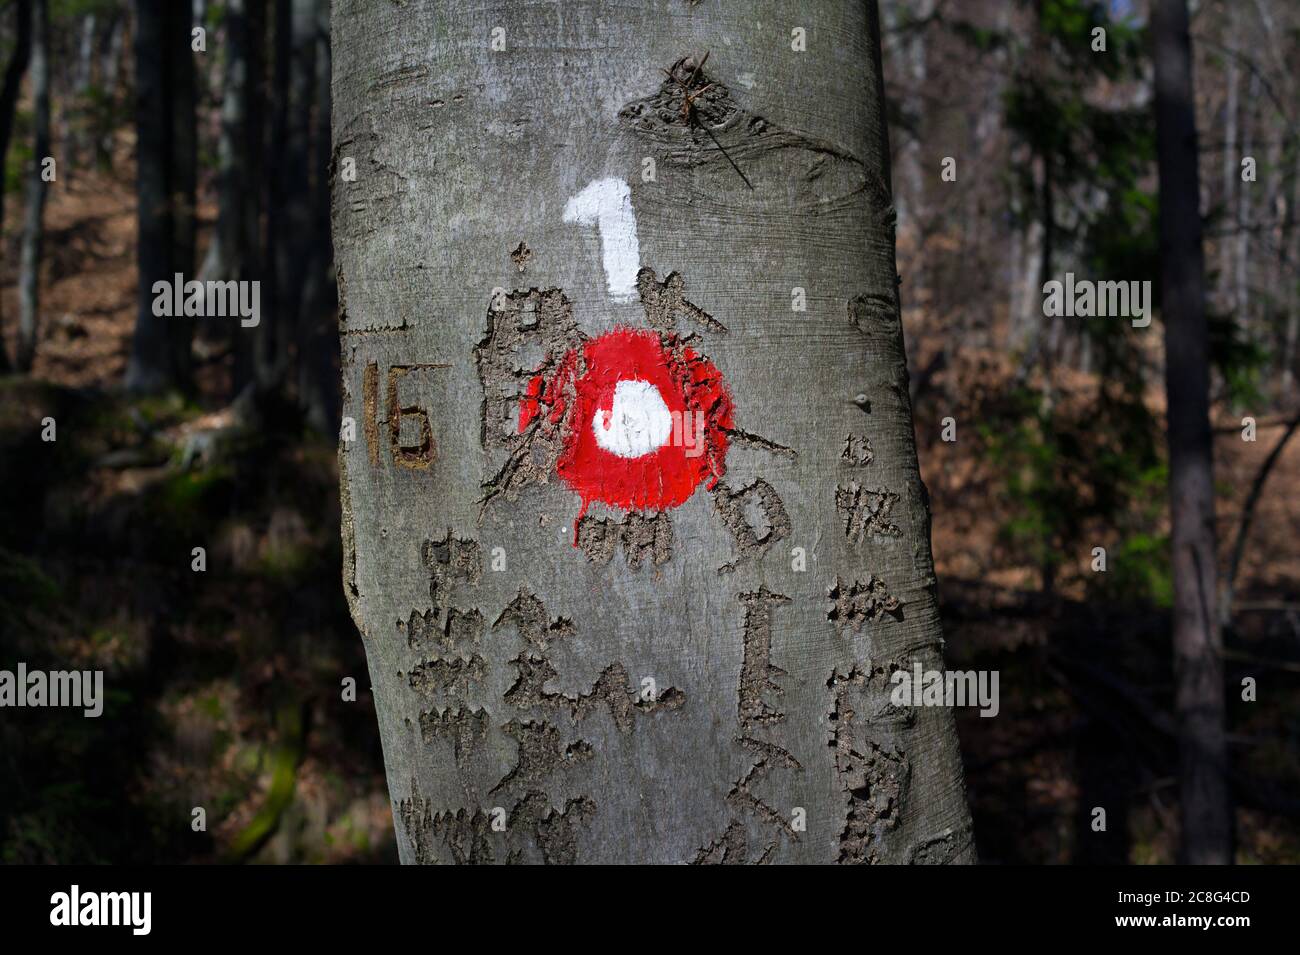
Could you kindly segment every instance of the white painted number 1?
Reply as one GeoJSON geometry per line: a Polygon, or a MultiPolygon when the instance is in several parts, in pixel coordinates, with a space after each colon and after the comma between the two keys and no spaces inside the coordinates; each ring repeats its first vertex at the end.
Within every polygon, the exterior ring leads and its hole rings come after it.
{"type": "Polygon", "coordinates": [[[567,202],[562,221],[583,224],[594,224],[601,239],[603,267],[606,274],[609,293],[615,301],[630,301],[636,297],[636,276],[639,269],[639,245],[629,187],[624,180],[612,177],[594,181],[567,202]]]}

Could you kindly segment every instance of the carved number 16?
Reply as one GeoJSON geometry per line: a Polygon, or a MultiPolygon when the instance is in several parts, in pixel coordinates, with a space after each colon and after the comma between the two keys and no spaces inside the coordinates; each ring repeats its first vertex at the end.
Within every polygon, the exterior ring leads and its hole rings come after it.
{"type": "MultiPolygon", "coordinates": [[[[421,470],[428,469],[437,456],[429,413],[418,406],[399,404],[398,387],[401,379],[414,370],[445,368],[447,364],[409,364],[389,366],[387,374],[385,409],[390,452],[396,464],[407,468],[421,470]],[[403,416],[419,418],[419,442],[413,445],[402,445],[401,440],[401,424],[403,416]]],[[[372,361],[365,366],[363,381],[364,427],[371,465],[378,466],[380,454],[379,421],[379,365],[372,361]]]]}

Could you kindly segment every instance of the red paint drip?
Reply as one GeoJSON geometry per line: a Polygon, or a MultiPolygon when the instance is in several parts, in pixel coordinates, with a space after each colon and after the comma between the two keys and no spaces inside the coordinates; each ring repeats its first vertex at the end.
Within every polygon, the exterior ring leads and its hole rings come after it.
{"type": "Polygon", "coordinates": [[[521,434],[540,412],[540,397],[542,393],[543,379],[542,375],[537,375],[532,378],[527,386],[525,395],[520,402],[518,429],[521,434]]]}

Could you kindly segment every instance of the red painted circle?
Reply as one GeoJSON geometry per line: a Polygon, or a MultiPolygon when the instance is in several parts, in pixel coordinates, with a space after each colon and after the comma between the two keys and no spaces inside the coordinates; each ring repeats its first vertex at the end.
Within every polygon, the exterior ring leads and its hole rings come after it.
{"type": "Polygon", "coordinates": [[[594,499],[624,510],[659,511],[676,507],[688,500],[702,481],[711,488],[724,473],[729,431],[734,427],[732,400],[719,370],[705,357],[671,339],[665,342],[654,332],[620,327],[582,344],[580,373],[577,349],[567,352],[548,381],[539,375],[531,380],[519,411],[520,432],[539,414],[561,424],[564,444],[555,469],[562,480],[581,497],[583,513],[594,499]],[[623,457],[600,446],[590,425],[597,414],[611,412],[616,387],[621,382],[647,382],[656,389],[674,419],[672,438],[656,449],[637,457],[623,457]],[[702,440],[697,442],[697,420],[702,420],[702,440]],[[566,407],[567,396],[572,396],[572,407],[566,407]]]}

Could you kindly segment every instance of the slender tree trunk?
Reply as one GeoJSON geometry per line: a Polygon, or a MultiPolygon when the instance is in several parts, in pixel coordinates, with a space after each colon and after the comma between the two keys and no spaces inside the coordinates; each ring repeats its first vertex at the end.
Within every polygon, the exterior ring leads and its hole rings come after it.
{"type": "Polygon", "coordinates": [[[26,183],[25,213],[20,260],[19,290],[20,320],[17,360],[18,369],[25,372],[31,369],[37,345],[39,316],[39,285],[44,229],[44,211],[48,187],[45,159],[50,156],[50,85],[48,0],[35,0],[33,11],[31,67],[33,108],[33,156],[26,183]]]}
{"type": "MultiPolygon", "coordinates": [[[[262,97],[261,78],[263,16],[250,12],[248,0],[231,0],[225,6],[223,18],[223,74],[217,158],[217,221],[199,274],[202,281],[250,281],[261,278],[255,273],[262,261],[261,215],[263,166],[259,157],[263,148],[262,113],[257,101],[262,97]]],[[[273,322],[268,320],[247,331],[234,322],[218,330],[210,326],[204,329],[205,339],[229,334],[235,356],[234,390],[237,396],[253,378],[253,343],[273,322]]]]}
{"type": "Polygon", "coordinates": [[[1249,341],[1258,340],[1259,335],[1255,325],[1255,314],[1250,295],[1250,253],[1251,231],[1254,225],[1251,199],[1258,186],[1241,182],[1240,158],[1250,155],[1257,159],[1252,143],[1259,92],[1259,75],[1253,72],[1247,87],[1247,107],[1241,121],[1241,152],[1237,159],[1237,173],[1238,185],[1234,220],[1237,226],[1234,234],[1233,319],[1249,341]]]}
{"type": "MultiPolygon", "coordinates": [[[[196,72],[191,44],[192,8],[183,1],[167,4],[169,92],[171,120],[169,179],[169,196],[172,234],[171,253],[173,271],[184,275],[187,280],[195,277],[196,255],[196,218],[195,214],[198,147],[196,104],[196,72]]],[[[170,338],[174,366],[183,382],[189,383],[194,322],[192,318],[173,317],[170,338]]]]}
{"type": "Polygon", "coordinates": [[[137,159],[137,260],[138,264],[137,319],[126,377],[127,389],[141,393],[159,393],[178,384],[170,342],[169,318],[153,315],[154,281],[172,281],[170,246],[172,234],[168,168],[171,118],[167,98],[167,66],[165,13],[148,0],[137,0],[135,30],[137,159]]]}
{"type": "Polygon", "coordinates": [[[80,36],[69,84],[70,102],[61,112],[63,136],[62,146],[67,172],[80,168],[86,151],[90,115],[88,95],[92,84],[95,42],[98,31],[98,22],[95,12],[82,16],[80,36]]]}
{"type": "Polygon", "coordinates": [[[313,219],[311,186],[313,115],[317,80],[316,69],[316,0],[292,0],[291,21],[291,48],[287,153],[293,180],[287,184],[288,201],[287,206],[288,241],[283,244],[295,261],[281,275],[285,293],[293,305],[285,315],[287,327],[294,328],[291,322],[301,310],[301,294],[306,278],[304,267],[310,255],[313,219]]]}
{"type": "Polygon", "coordinates": [[[242,0],[235,0],[227,6],[224,22],[222,97],[220,111],[220,130],[217,149],[217,221],[200,272],[203,281],[224,281],[240,278],[244,270],[246,250],[243,241],[249,230],[243,220],[245,208],[244,193],[248,178],[249,133],[247,127],[247,108],[252,92],[249,88],[248,51],[250,39],[242,0]]]}
{"type": "MultiPolygon", "coordinates": [[[[1038,284],[1039,293],[1054,277],[1054,260],[1056,245],[1056,235],[1055,188],[1053,172],[1054,156],[1050,150],[1045,150],[1042,156],[1042,190],[1041,195],[1042,235],[1038,284]]],[[[1042,351],[1038,358],[1048,372],[1048,389],[1052,388],[1050,376],[1058,358],[1060,331],[1064,323],[1057,321],[1050,322],[1040,321],[1038,325],[1042,351]]],[[[1051,593],[1053,583],[1044,573],[1043,591],[1051,593]]]]}
{"type": "Polygon", "coordinates": [[[298,392],[309,427],[321,434],[335,434],[339,426],[338,334],[336,324],[332,321],[336,296],[333,278],[332,245],[330,241],[330,202],[328,173],[330,156],[330,17],[328,0],[313,0],[315,20],[315,117],[312,138],[311,191],[307,206],[311,217],[303,227],[308,238],[306,254],[306,277],[302,292],[298,339],[300,350],[298,392]]]}
{"type": "Polygon", "coordinates": [[[1018,331],[1024,306],[1022,300],[1027,293],[1025,287],[1028,283],[1023,279],[1024,271],[1021,264],[1024,257],[1024,230],[1017,225],[1011,229],[1009,240],[1007,298],[1007,322],[1003,339],[1004,347],[1009,351],[1013,350],[1019,339],[1018,331]]]}
{"type": "Polygon", "coordinates": [[[190,8],[184,3],[164,5],[137,0],[135,44],[136,82],[138,267],[137,320],[125,382],[128,390],[139,393],[153,393],[190,387],[190,348],[193,326],[192,318],[154,315],[155,282],[172,283],[177,272],[187,280],[194,261],[194,229],[193,214],[196,150],[194,119],[194,77],[189,28],[190,8]]]}
{"type": "Polygon", "coordinates": [[[243,281],[252,277],[252,269],[260,258],[259,188],[255,186],[256,154],[261,148],[260,130],[256,129],[256,99],[261,96],[253,66],[260,38],[249,16],[246,0],[228,0],[222,22],[225,61],[221,84],[221,132],[217,139],[217,222],[199,274],[206,281],[243,281]]]}
{"type": "MultiPolygon", "coordinates": [[[[1045,152],[1032,156],[1037,217],[1028,229],[1028,253],[1037,260],[1026,268],[1025,306],[1027,310],[1025,316],[1029,329],[1027,345],[1016,372],[1015,381],[1018,386],[1028,379],[1039,366],[1048,370],[1047,384],[1050,395],[1051,385],[1050,372],[1056,356],[1060,323],[1045,323],[1042,314],[1042,290],[1053,277],[1056,220],[1051,154],[1045,152]],[[1036,275],[1036,280],[1029,279],[1029,275],[1036,275]]],[[[1042,568],[1042,589],[1051,593],[1054,583],[1047,568],[1042,568]]]]}
{"type": "MultiPolygon", "coordinates": [[[[913,223],[918,235],[924,235],[927,228],[925,180],[922,165],[922,143],[924,139],[924,97],[927,75],[927,46],[928,28],[914,25],[933,14],[933,0],[922,0],[918,3],[891,1],[881,4],[883,22],[895,38],[890,53],[902,59],[903,69],[899,72],[907,80],[899,91],[904,114],[916,120],[916,128],[910,131],[898,152],[899,164],[898,177],[905,185],[896,191],[895,203],[901,224],[913,223]]],[[[924,283],[921,276],[909,277],[909,282],[921,287],[924,283]]]]}
{"type": "MultiPolygon", "coordinates": [[[[1236,214],[1237,192],[1243,188],[1240,179],[1241,150],[1238,145],[1238,130],[1241,114],[1239,99],[1239,67],[1235,51],[1240,49],[1240,38],[1242,31],[1242,18],[1233,17],[1231,27],[1230,44],[1235,54],[1225,57],[1224,149],[1222,155],[1222,205],[1225,223],[1232,222],[1236,214]]],[[[1238,306],[1234,282],[1234,256],[1235,242],[1234,233],[1228,232],[1218,244],[1219,268],[1218,283],[1220,304],[1226,311],[1235,314],[1238,306]]]]}
{"type": "Polygon", "coordinates": [[[269,198],[268,216],[274,323],[261,340],[267,344],[259,360],[263,378],[282,378],[292,344],[297,344],[299,372],[303,357],[304,292],[311,275],[313,212],[311,182],[311,148],[313,109],[316,90],[316,0],[282,0],[276,5],[274,87],[270,158],[273,189],[269,198]]]}
{"type": "Polygon", "coordinates": [[[1217,591],[1212,445],[1209,417],[1209,367],[1197,143],[1194,113],[1191,56],[1185,0],[1156,0],[1152,7],[1159,186],[1162,305],[1164,318],[1174,599],[1173,628],[1177,711],[1180,735],[1181,858],[1189,864],[1232,862],[1233,822],[1228,788],[1221,630],[1215,607],[1217,591]]]}
{"type": "Polygon", "coordinates": [[[289,218],[289,210],[302,170],[294,167],[289,151],[290,117],[293,108],[292,99],[294,0],[275,0],[271,32],[272,60],[270,66],[270,110],[268,120],[267,172],[272,186],[267,195],[267,233],[266,288],[273,320],[259,327],[256,339],[256,365],[260,379],[268,381],[274,376],[278,358],[287,351],[287,330],[293,329],[295,301],[288,291],[291,282],[299,277],[300,262],[295,261],[289,218]]]}
{"type": "Polygon", "coordinates": [[[1300,206],[1300,146],[1296,146],[1290,168],[1288,198],[1282,241],[1283,254],[1282,271],[1283,279],[1287,284],[1287,290],[1282,297],[1286,304],[1287,315],[1282,356],[1281,394],[1284,400],[1291,398],[1294,388],[1297,359],[1297,345],[1300,340],[1300,282],[1294,273],[1300,262],[1300,215],[1297,211],[1300,206]]]}
{"type": "MultiPolygon", "coordinates": [[[[1034,369],[1044,322],[1042,306],[1043,297],[1041,277],[1045,234],[1041,217],[1031,216],[1033,205],[1031,201],[1030,208],[1023,210],[1028,222],[1017,234],[1024,236],[1017,259],[1018,270],[1022,278],[1016,316],[1016,332],[1011,336],[1010,345],[1016,349],[1024,349],[1017,373],[1019,380],[1027,379],[1034,369]]],[[[1030,163],[1037,162],[1030,152],[1030,163]]]]}
{"type": "MultiPolygon", "coordinates": [[[[5,169],[17,102],[23,79],[30,62],[32,5],[31,0],[18,0],[16,5],[15,48],[5,72],[3,85],[0,89],[0,169],[5,169]]],[[[7,255],[7,244],[4,240],[4,190],[0,188],[0,257],[7,255]]],[[[0,336],[0,372],[9,371],[9,357],[2,338],[0,336]]]]}
{"type": "Polygon", "coordinates": [[[358,433],[341,447],[345,589],[366,647],[403,861],[968,862],[975,856],[951,709],[892,702],[893,673],[943,667],[926,493],[918,475],[898,302],[876,4],[819,4],[802,10],[794,36],[773,2],[749,0],[723,22],[679,2],[510,4],[452,31],[442,4],[339,0],[334,6],[334,241],[340,298],[345,408],[358,433]]]}
{"type": "MultiPolygon", "coordinates": [[[[265,105],[270,93],[267,82],[267,6],[262,0],[233,0],[227,6],[227,16],[238,5],[242,8],[246,69],[244,112],[243,120],[247,150],[244,171],[248,178],[237,185],[239,198],[244,207],[239,218],[244,231],[241,237],[241,254],[246,280],[260,280],[266,288],[264,272],[269,240],[264,224],[263,212],[267,204],[268,162],[265,105]]],[[[276,331],[273,321],[261,321],[248,336],[236,326],[232,326],[232,334],[236,336],[235,386],[237,395],[259,396],[274,386],[273,366],[264,358],[268,353],[267,344],[276,331]]]]}
{"type": "MultiPolygon", "coordinates": [[[[126,29],[126,14],[119,12],[110,12],[111,21],[107,33],[101,68],[101,85],[108,95],[116,102],[117,92],[121,85],[121,65],[126,29]]],[[[95,137],[96,163],[104,168],[111,168],[113,157],[113,131],[110,123],[106,121],[105,115],[102,111],[96,118],[95,137]]]]}

